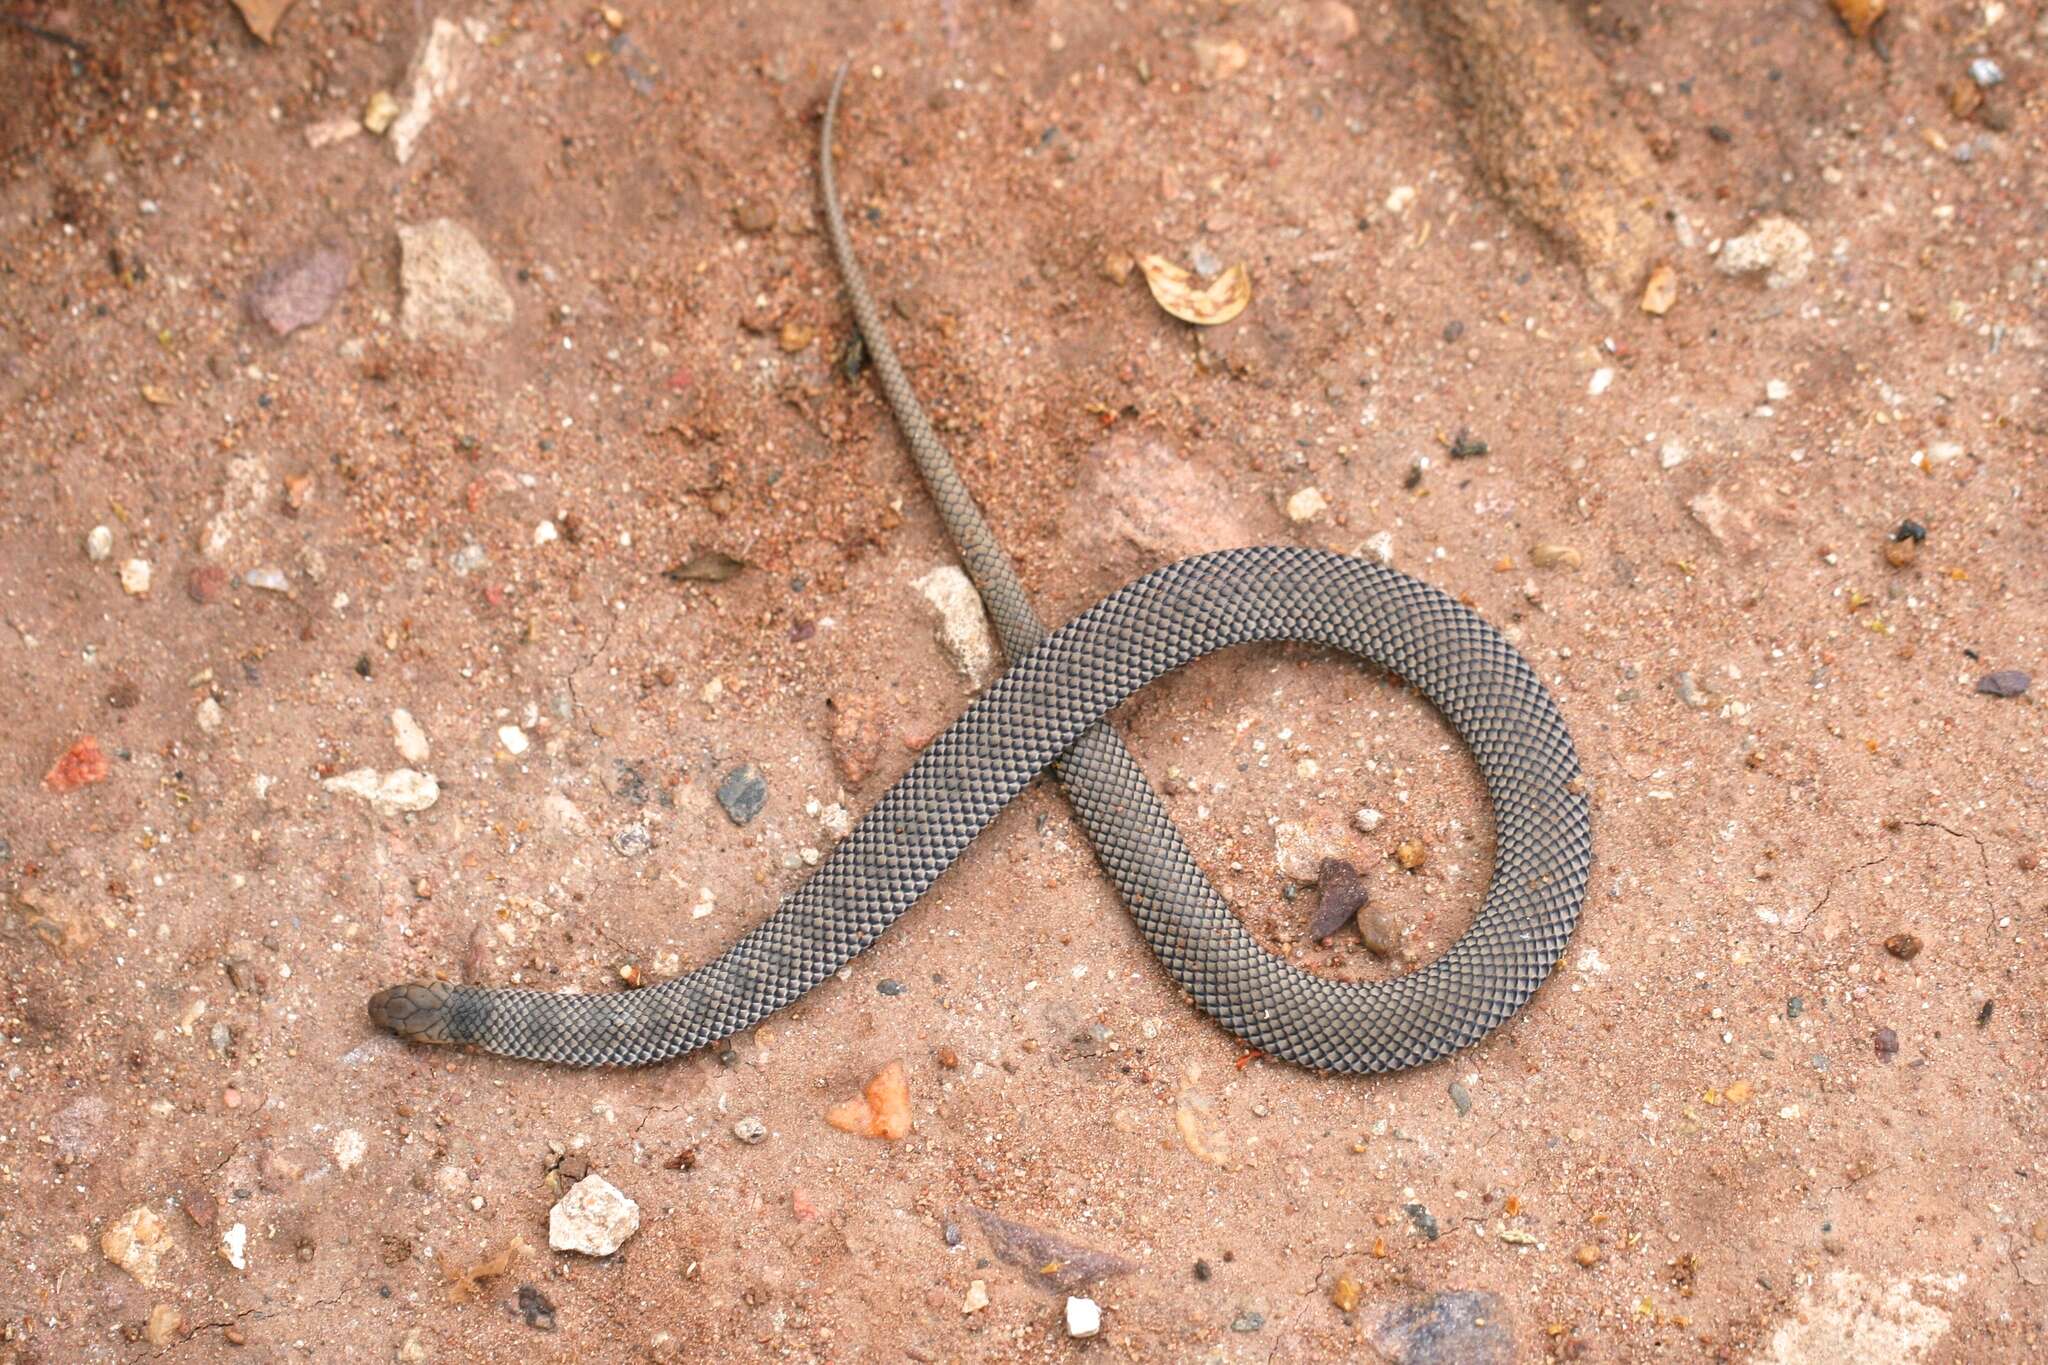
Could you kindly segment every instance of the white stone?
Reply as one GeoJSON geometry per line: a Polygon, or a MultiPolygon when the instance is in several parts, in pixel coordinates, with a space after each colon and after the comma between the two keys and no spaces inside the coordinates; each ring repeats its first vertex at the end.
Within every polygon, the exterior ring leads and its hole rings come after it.
{"type": "Polygon", "coordinates": [[[505,725],[498,728],[497,735],[499,741],[508,753],[516,757],[524,754],[530,748],[530,740],[521,727],[514,725],[505,725]]]}
{"type": "Polygon", "coordinates": [[[397,230],[401,247],[402,328],[407,339],[442,337],[465,342],[476,342],[512,324],[515,307],[486,248],[465,225],[446,218],[415,225],[400,224],[397,230]]]}
{"type": "Polygon", "coordinates": [[[1675,468],[1684,463],[1689,457],[1690,451],[1681,441],[1669,440],[1664,442],[1660,448],[1659,457],[1660,467],[1667,471],[1675,468]]]}
{"type": "Polygon", "coordinates": [[[248,1230],[243,1223],[234,1223],[223,1232],[220,1239],[220,1253],[234,1269],[239,1271],[248,1269],[247,1254],[248,1230]]]}
{"type": "Polygon", "coordinates": [[[113,536],[110,528],[104,525],[96,525],[88,534],[85,540],[85,549],[89,559],[93,562],[102,562],[110,557],[113,545],[113,536]]]}
{"type": "Polygon", "coordinates": [[[1589,381],[1588,390],[1590,396],[1598,396],[1604,393],[1611,385],[1614,378],[1614,370],[1609,367],[1602,367],[1594,371],[1589,381]]]}
{"type": "Polygon", "coordinates": [[[640,1229],[639,1206],[601,1176],[592,1173],[579,1180],[551,1210],[549,1225],[550,1248],[593,1256],[609,1256],[640,1229]]]}
{"type": "Polygon", "coordinates": [[[1767,381],[1765,391],[1767,401],[1771,403],[1779,403],[1788,399],[1791,394],[1791,388],[1786,382],[1780,379],[1773,378],[1767,381]]]}
{"type": "Polygon", "coordinates": [[[424,730],[406,708],[397,708],[392,711],[390,718],[396,746],[401,756],[411,765],[423,764],[430,757],[431,749],[430,742],[424,730]]]}
{"type": "Polygon", "coordinates": [[[461,30],[449,20],[437,18],[414,60],[409,73],[409,86],[403,107],[388,131],[396,160],[403,165],[412,157],[419,137],[434,114],[435,106],[453,96],[458,82],[463,36],[461,30]]]}
{"type": "Polygon", "coordinates": [[[970,1315],[988,1307],[990,1302],[985,1281],[978,1279],[972,1281],[962,1303],[962,1315],[970,1315]]]}
{"type": "Polygon", "coordinates": [[[132,596],[144,596],[150,591],[153,575],[153,567],[148,560],[137,558],[125,561],[120,570],[120,580],[123,591],[132,596]]]}
{"type": "Polygon", "coordinates": [[[245,582],[252,588],[283,594],[289,592],[290,586],[288,578],[281,570],[274,567],[259,567],[248,572],[245,576],[245,582]]]}
{"type": "Polygon", "coordinates": [[[202,700],[196,711],[196,723],[203,732],[214,733],[220,729],[225,719],[225,713],[215,698],[208,696],[202,700]]]}
{"type": "Polygon", "coordinates": [[[1285,511],[1290,520],[1298,524],[1309,522],[1324,513],[1328,507],[1326,498],[1317,487],[1312,485],[1300,489],[1288,498],[1285,505],[1285,511]]]}
{"type": "Polygon", "coordinates": [[[1754,1361],[1778,1365],[1846,1365],[1852,1362],[1922,1360],[1951,1329],[1951,1312],[1928,1299],[1952,1301],[1966,1281],[1963,1275],[1924,1274],[1883,1283],[1849,1270],[1836,1270],[1807,1290],[1794,1312],[1779,1325],[1754,1361]]]}
{"type": "Polygon", "coordinates": [[[1416,191],[1412,186],[1400,185],[1391,190],[1385,201],[1385,208],[1389,213],[1402,214],[1416,198],[1416,191]]]}
{"type": "Polygon", "coordinates": [[[1282,822],[1274,827],[1275,865],[1281,875],[1294,882],[1307,884],[1317,882],[1321,874],[1321,863],[1327,858],[1342,858],[1346,851],[1339,840],[1330,831],[1314,829],[1296,822],[1282,822]]]}
{"type": "Polygon", "coordinates": [[[1726,274],[1737,275],[1764,273],[1766,285],[1773,289],[1785,288],[1804,279],[1811,265],[1814,255],[1811,239],[1804,229],[1789,219],[1774,216],[1761,219],[1750,232],[1724,242],[1716,261],[1717,269],[1726,274]]]}
{"type": "Polygon", "coordinates": [[[384,774],[373,768],[361,768],[326,780],[323,785],[328,791],[355,796],[369,802],[378,813],[384,815],[423,811],[434,805],[440,795],[437,781],[432,775],[401,767],[384,774]]]}
{"type": "Polygon", "coordinates": [[[1384,818],[1382,813],[1374,808],[1369,807],[1358,810],[1354,815],[1354,823],[1361,831],[1369,833],[1375,831],[1380,825],[1384,818]]]}
{"type": "Polygon", "coordinates": [[[954,565],[941,565],[912,584],[926,598],[937,620],[940,644],[968,683],[977,684],[995,664],[995,651],[980,596],[965,573],[954,565]]]}
{"type": "Polygon", "coordinates": [[[338,1133],[332,1144],[332,1151],[338,1167],[344,1173],[361,1163],[367,1152],[366,1140],[358,1130],[347,1128],[338,1133]]]}
{"type": "Polygon", "coordinates": [[[1365,541],[1362,547],[1363,551],[1370,554],[1384,564],[1391,564],[1394,551],[1394,545],[1391,532],[1383,530],[1374,534],[1365,541]]]}
{"type": "Polygon", "coordinates": [[[535,547],[543,546],[559,539],[559,531],[555,523],[551,520],[543,520],[537,524],[533,533],[532,542],[535,547]]]}
{"type": "Polygon", "coordinates": [[[1099,1305],[1089,1298],[1069,1296],[1066,1301],[1065,1313],[1068,1336],[1078,1339],[1090,1338],[1099,1334],[1101,1327],[1101,1311],[1099,1305]]]}

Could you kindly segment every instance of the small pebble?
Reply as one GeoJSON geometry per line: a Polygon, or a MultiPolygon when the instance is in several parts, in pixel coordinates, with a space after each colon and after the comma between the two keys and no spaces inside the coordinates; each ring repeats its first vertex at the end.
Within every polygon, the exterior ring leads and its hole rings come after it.
{"type": "Polygon", "coordinates": [[[259,567],[246,574],[244,580],[250,587],[282,594],[289,592],[290,586],[286,575],[280,570],[273,567],[259,567]]]}
{"type": "Polygon", "coordinates": [[[1988,89],[2000,84],[2005,80],[2004,73],[1996,61],[1987,57],[1978,57],[1971,60],[1968,69],[1972,80],[1979,88],[1988,89]]]}
{"type": "Polygon", "coordinates": [[[1582,1267],[1591,1269],[1601,1261],[1601,1253],[1598,1247],[1591,1243],[1584,1243],[1579,1246],[1574,1254],[1574,1260],[1582,1267]]]}
{"type": "Polygon", "coordinates": [[[124,592],[132,596],[144,596],[149,592],[153,575],[152,565],[147,560],[136,558],[125,561],[120,570],[120,582],[124,592]]]}
{"type": "Polygon", "coordinates": [[[1473,1105],[1473,1101],[1466,1087],[1461,1082],[1453,1080],[1448,1087],[1448,1093],[1460,1117],[1467,1116],[1473,1105]]]}
{"type": "Polygon", "coordinates": [[[742,232],[753,235],[769,232],[776,224],[779,216],[776,204],[766,199],[751,197],[742,201],[734,211],[735,222],[742,232]]]}
{"type": "Polygon", "coordinates": [[[530,740],[521,727],[514,725],[506,725],[498,728],[497,735],[500,743],[509,754],[516,757],[524,754],[530,748],[530,740]]]}
{"type": "Polygon", "coordinates": [[[1083,1339],[1097,1336],[1101,1328],[1101,1308],[1090,1298],[1069,1296],[1066,1301],[1065,1308],[1066,1329],[1070,1338],[1083,1339]]]}
{"type": "Polygon", "coordinates": [[[1675,469],[1689,458],[1689,451],[1682,442],[1671,440],[1663,443],[1660,448],[1659,457],[1660,467],[1665,470],[1675,469]]]}
{"type": "Polygon", "coordinates": [[[1927,535],[1927,528],[1916,520],[1908,519],[1901,522],[1890,537],[1894,541],[1905,541],[1924,542],[1927,535]]]}
{"type": "Polygon", "coordinates": [[[733,1126],[733,1134],[740,1141],[749,1145],[757,1145],[767,1137],[767,1130],[762,1120],[755,1116],[747,1116],[737,1121],[733,1126]]]}
{"type": "Polygon", "coordinates": [[[948,1221],[942,1225],[942,1235],[946,1245],[950,1248],[960,1246],[963,1240],[961,1231],[958,1225],[948,1221]]]}
{"type": "Polygon", "coordinates": [[[1371,833],[1379,827],[1384,817],[1382,813],[1374,808],[1367,807],[1359,809],[1354,815],[1353,820],[1358,829],[1364,832],[1371,833]]]}
{"type": "Polygon", "coordinates": [[[1266,1322],[1262,1312],[1248,1310],[1238,1314],[1230,1324],[1230,1329],[1235,1332],[1244,1333],[1255,1333],[1261,1330],[1266,1322]]]}
{"type": "Polygon", "coordinates": [[[1404,1204],[1404,1210],[1407,1214],[1413,1227],[1431,1241],[1437,1240],[1440,1234],[1440,1227],[1438,1221],[1424,1205],[1417,1203],[1404,1204]]]}
{"type": "Polygon", "coordinates": [[[1332,1303],[1340,1312],[1349,1313],[1356,1311],[1364,1293],[1364,1285],[1347,1275],[1341,1275],[1332,1287],[1330,1295],[1332,1303]]]}
{"type": "Polygon", "coordinates": [[[1975,689],[1978,693],[2001,698],[2017,697],[2027,692],[2031,683],[2030,675],[2022,670],[2006,669],[1985,674],[1976,681],[1975,689]]]}
{"type": "Polygon", "coordinates": [[[1912,566],[1917,560],[1919,547],[1917,542],[1911,539],[1895,539],[1885,545],[1883,555],[1887,563],[1894,568],[1903,568],[1912,566]]]}
{"type": "Polygon", "coordinates": [[[1420,839],[1411,839],[1400,842],[1395,851],[1395,859],[1403,869],[1411,871],[1419,870],[1425,863],[1427,858],[1426,846],[1420,839]]]}
{"type": "Polygon", "coordinates": [[[757,816],[764,807],[767,793],[765,778],[757,767],[750,763],[731,770],[722,781],[717,791],[717,799],[730,820],[737,826],[744,826],[757,816]]]}
{"type": "Polygon", "coordinates": [[[1911,961],[1921,953],[1923,946],[1922,940],[1911,933],[1899,932],[1888,937],[1884,942],[1884,948],[1892,956],[1902,961],[1911,961]]]}
{"type": "Polygon", "coordinates": [[[651,837],[645,826],[635,823],[623,827],[614,834],[612,842],[617,852],[626,857],[633,857],[646,852],[651,847],[651,837]]]}
{"type": "Polygon", "coordinates": [[[1298,524],[1310,522],[1328,510],[1328,502],[1319,489],[1312,485],[1298,490],[1287,499],[1285,510],[1290,520],[1298,524]]]}
{"type": "Polygon", "coordinates": [[[1896,1056],[1899,1050],[1899,1040],[1896,1031],[1888,1027],[1882,1027],[1875,1030],[1873,1037],[1874,1048],[1876,1055],[1881,1062],[1890,1063],[1896,1056]]]}
{"type": "Polygon", "coordinates": [[[905,991],[905,987],[902,982],[892,978],[884,978],[878,982],[877,989],[879,994],[890,997],[901,996],[905,991]]]}
{"type": "Polygon", "coordinates": [[[990,1301],[985,1280],[976,1279],[971,1282],[967,1292],[963,1299],[961,1311],[963,1315],[971,1315],[988,1307],[990,1301]]]}
{"type": "Polygon", "coordinates": [[[1400,949],[1402,931],[1399,922],[1382,909],[1368,905],[1361,908],[1356,918],[1356,927],[1364,946],[1376,956],[1385,959],[1392,958],[1400,949]]]}
{"type": "Polygon", "coordinates": [[[1676,675],[1676,688],[1682,704],[1695,709],[1700,709],[1708,706],[1709,698],[1699,687],[1695,674],[1689,670],[1676,675]]]}
{"type": "Polygon", "coordinates": [[[110,528],[104,525],[96,525],[88,534],[85,540],[85,550],[91,562],[103,562],[111,556],[113,545],[113,536],[110,528]]]}

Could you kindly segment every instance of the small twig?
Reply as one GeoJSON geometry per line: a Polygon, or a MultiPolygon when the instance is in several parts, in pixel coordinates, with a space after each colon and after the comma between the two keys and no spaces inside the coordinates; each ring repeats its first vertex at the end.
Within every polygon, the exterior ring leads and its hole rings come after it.
{"type": "Polygon", "coordinates": [[[85,43],[66,34],[40,26],[17,15],[0,13],[0,22],[32,36],[64,47],[85,56],[90,56],[91,52],[85,43]]]}

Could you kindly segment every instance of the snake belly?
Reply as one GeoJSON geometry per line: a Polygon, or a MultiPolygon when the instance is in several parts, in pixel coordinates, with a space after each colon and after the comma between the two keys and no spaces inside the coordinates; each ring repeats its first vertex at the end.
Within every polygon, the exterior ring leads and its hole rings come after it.
{"type": "Polygon", "coordinates": [[[707,965],[646,989],[595,995],[428,984],[393,986],[369,1002],[372,1021],[401,1036],[559,1064],[627,1066],[667,1060],[743,1031],[838,971],[910,907],[1014,797],[1126,698],[1157,677],[1223,647],[1280,640],[1326,645],[1386,667],[1426,695],[1468,747],[1483,779],[1497,828],[1494,876],[1472,926],[1437,960],[1389,981],[1341,982],[1319,977],[1266,952],[1246,931],[1175,838],[1164,854],[1143,820],[1102,805],[1087,814],[1098,853],[1166,972],[1220,1025],[1258,1051],[1315,1069],[1373,1073],[1420,1065],[1475,1042],[1511,1016],[1537,989],[1560,958],[1583,904],[1592,858],[1590,810],[1572,741],[1554,701],[1526,661],[1495,628],[1437,588],[1373,561],[1300,547],[1251,547],[1198,555],[1153,571],[1099,602],[1026,653],[937,738],[806,881],[768,918],[707,965]]]}

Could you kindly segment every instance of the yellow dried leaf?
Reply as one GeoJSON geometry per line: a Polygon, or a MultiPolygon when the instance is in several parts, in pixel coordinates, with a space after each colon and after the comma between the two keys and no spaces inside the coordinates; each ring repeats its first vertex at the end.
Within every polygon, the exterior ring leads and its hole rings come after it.
{"type": "Polygon", "coordinates": [[[1239,315],[1251,301],[1252,291],[1248,271],[1243,262],[1232,266],[1204,285],[1190,272],[1158,255],[1147,255],[1139,258],[1137,264],[1144,273],[1151,293],[1160,306],[1172,316],[1195,325],[1212,326],[1227,322],[1239,315]]]}
{"type": "Polygon", "coordinates": [[[505,1274],[528,1249],[523,1239],[515,1235],[499,1250],[475,1264],[465,1267],[443,1255],[440,1262],[442,1272],[448,1283],[449,1302],[462,1302],[474,1295],[486,1281],[505,1274]]]}

